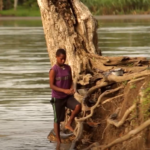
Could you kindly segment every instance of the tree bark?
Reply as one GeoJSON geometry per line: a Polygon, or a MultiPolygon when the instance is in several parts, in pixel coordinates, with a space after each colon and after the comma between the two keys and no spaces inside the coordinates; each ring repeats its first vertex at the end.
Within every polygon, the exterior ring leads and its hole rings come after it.
{"type": "Polygon", "coordinates": [[[98,50],[97,39],[97,35],[96,31],[97,27],[97,22],[92,15],[89,10],[83,3],[78,0],[37,0],[40,9],[43,26],[49,55],[51,65],[54,65],[55,61],[55,53],[58,48],[62,48],[66,50],[67,54],[67,62],[72,68],[73,78],[75,78],[80,72],[85,70],[87,69],[91,69],[91,64],[89,60],[86,56],[86,54],[97,54],[101,52],[99,51],[98,50]]]}
{"type": "Polygon", "coordinates": [[[18,2],[18,0],[14,0],[14,10],[18,9],[17,8],[18,2]]]}
{"type": "Polygon", "coordinates": [[[0,0],[0,10],[3,10],[3,0],[0,0]]]}

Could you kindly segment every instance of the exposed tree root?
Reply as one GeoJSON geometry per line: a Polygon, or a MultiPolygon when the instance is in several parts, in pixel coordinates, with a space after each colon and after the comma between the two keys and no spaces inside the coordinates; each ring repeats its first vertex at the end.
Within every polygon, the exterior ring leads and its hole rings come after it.
{"type": "MultiPolygon", "coordinates": [[[[136,129],[132,130],[127,134],[122,137],[115,140],[107,145],[103,145],[96,147],[95,148],[95,149],[106,150],[106,149],[111,147],[115,145],[116,144],[123,142],[130,139],[140,132],[142,131],[149,126],[150,126],[150,119],[149,119],[143,123],[138,127],[136,129]]],[[[108,126],[111,124],[115,125],[117,127],[121,126],[125,121],[127,117],[136,106],[136,104],[133,104],[125,113],[121,120],[122,121],[117,122],[110,119],[107,120],[108,124],[107,124],[106,128],[105,128],[103,133],[104,133],[108,126]]],[[[140,93],[139,93],[141,97],[140,99],[140,103],[142,103],[144,99],[143,96],[144,98],[144,94],[142,90],[145,84],[144,82],[143,85],[141,87],[140,93]]],[[[102,137],[103,139],[103,135],[102,133],[102,137]]]]}
{"type": "Polygon", "coordinates": [[[139,73],[134,73],[122,76],[118,76],[112,75],[112,74],[107,77],[106,80],[106,81],[113,82],[121,82],[133,79],[138,78],[144,76],[150,75],[150,72],[147,70],[139,73]]]}
{"type": "Polygon", "coordinates": [[[110,125],[111,124],[107,124],[102,134],[102,138],[100,139],[103,139],[104,135],[105,132],[110,125]]]}
{"type": "Polygon", "coordinates": [[[108,85],[108,82],[103,81],[98,85],[94,86],[88,90],[87,96],[88,95],[92,94],[95,90],[96,90],[100,88],[108,85]]]}
{"type": "Polygon", "coordinates": [[[91,113],[87,116],[76,120],[79,121],[83,121],[89,118],[93,115],[94,111],[94,110],[99,104],[102,98],[106,95],[117,91],[123,88],[123,86],[121,86],[115,89],[106,91],[102,94],[100,95],[95,105],[91,107],[91,113]]]}
{"type": "Polygon", "coordinates": [[[91,57],[92,56],[96,58],[102,60],[100,61],[110,62],[110,61],[109,57],[102,56],[94,54],[87,54],[87,56],[91,57]]]}
{"type": "Polygon", "coordinates": [[[104,150],[111,147],[116,144],[123,142],[133,137],[140,132],[149,126],[150,126],[150,119],[146,121],[138,127],[136,129],[132,130],[127,134],[126,135],[115,140],[109,144],[105,146],[102,146],[96,148],[100,148],[100,150],[104,150]]]}
{"type": "Polygon", "coordinates": [[[90,80],[92,76],[89,74],[87,74],[83,76],[83,79],[78,81],[77,83],[82,84],[80,85],[85,85],[89,84],[89,80],[90,80]]]}
{"type": "Polygon", "coordinates": [[[115,61],[104,63],[104,65],[109,66],[123,65],[125,65],[133,63],[138,66],[139,65],[143,64],[144,62],[144,64],[149,62],[146,60],[141,60],[141,61],[134,59],[136,60],[132,59],[131,60],[119,61],[115,61]]]}
{"type": "Polygon", "coordinates": [[[100,145],[98,144],[100,143],[96,142],[92,144],[88,147],[84,149],[81,150],[91,150],[92,147],[98,147],[100,145]]]}
{"type": "Polygon", "coordinates": [[[76,128],[74,130],[74,135],[76,136],[74,140],[72,142],[71,146],[69,150],[73,150],[75,148],[76,144],[77,141],[81,138],[83,131],[83,122],[81,121],[77,121],[76,117],[75,120],[77,123],[76,128]]]}
{"type": "Polygon", "coordinates": [[[83,121],[78,121],[76,117],[75,120],[77,123],[76,127],[74,131],[75,136],[76,136],[75,140],[79,140],[80,136],[81,137],[83,129],[83,121]]]}
{"type": "Polygon", "coordinates": [[[76,137],[72,142],[70,150],[74,148],[76,144],[76,142],[80,139],[83,132],[83,121],[84,121],[92,116],[94,112],[94,110],[98,105],[103,97],[108,94],[115,92],[123,88],[123,86],[121,86],[117,88],[112,90],[106,91],[102,94],[100,95],[95,105],[91,107],[91,113],[87,116],[79,119],[75,118],[75,120],[77,123],[76,127],[74,131],[74,134],[76,137]]]}
{"type": "Polygon", "coordinates": [[[129,81],[128,83],[132,83],[146,79],[144,78],[146,77],[141,77],[143,78],[139,78],[134,80],[129,81]]]}
{"type": "Polygon", "coordinates": [[[87,57],[88,55],[91,59],[91,56],[96,57],[94,58],[99,59],[101,63],[102,63],[106,66],[116,66],[121,65],[134,64],[138,66],[139,65],[148,64],[149,61],[145,59],[147,58],[142,57],[140,57],[136,58],[138,57],[133,58],[121,56],[117,57],[109,57],[99,56],[95,54],[90,54],[92,55],[87,54],[87,57]]]}
{"type": "MultiPolygon", "coordinates": [[[[124,115],[120,121],[118,122],[108,118],[107,121],[107,123],[111,124],[118,128],[119,127],[124,124],[124,123],[126,120],[126,119],[131,112],[136,108],[136,104],[134,104],[129,108],[128,108],[124,114],[124,115]]],[[[143,100],[143,95],[144,95],[141,89],[140,92],[141,93],[139,93],[141,97],[140,99],[140,103],[142,103],[144,99],[143,100]]],[[[146,83],[144,83],[141,88],[142,89],[145,84],[146,83]]]]}
{"type": "Polygon", "coordinates": [[[124,124],[124,123],[126,120],[126,119],[131,112],[135,109],[136,105],[135,103],[134,105],[133,105],[128,109],[126,111],[124,115],[120,121],[118,122],[114,120],[108,118],[107,121],[107,123],[114,125],[115,127],[119,127],[124,124]]]}
{"type": "Polygon", "coordinates": [[[125,94],[120,94],[120,95],[113,97],[102,102],[102,105],[111,101],[117,98],[123,97],[124,95],[125,94]]]}

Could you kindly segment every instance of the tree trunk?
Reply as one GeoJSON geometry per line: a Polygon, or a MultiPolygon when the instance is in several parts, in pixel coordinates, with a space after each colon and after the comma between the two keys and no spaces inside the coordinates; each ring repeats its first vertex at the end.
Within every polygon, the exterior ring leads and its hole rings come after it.
{"type": "Polygon", "coordinates": [[[18,2],[18,0],[14,0],[14,10],[18,9],[17,8],[18,2]]]}
{"type": "Polygon", "coordinates": [[[51,65],[54,65],[55,61],[55,53],[58,48],[64,48],[67,52],[67,63],[72,67],[73,77],[74,78],[81,72],[85,71],[87,69],[91,69],[91,64],[89,60],[87,59],[86,55],[91,53],[96,54],[100,53],[100,51],[98,51],[97,39],[97,35],[96,31],[97,27],[97,22],[93,17],[89,10],[88,9],[83,3],[78,0],[37,0],[40,8],[43,26],[47,45],[49,56],[51,63],[51,65]]]}
{"type": "Polygon", "coordinates": [[[0,0],[0,11],[3,10],[3,0],[0,0]]]}

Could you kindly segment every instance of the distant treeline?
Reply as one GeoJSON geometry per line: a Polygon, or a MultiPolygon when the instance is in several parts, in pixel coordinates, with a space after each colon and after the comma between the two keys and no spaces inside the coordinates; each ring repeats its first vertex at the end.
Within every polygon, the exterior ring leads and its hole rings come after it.
{"type": "MultiPolygon", "coordinates": [[[[17,0],[17,7],[20,6],[26,8],[31,8],[35,9],[38,8],[37,0],[17,0]]],[[[7,10],[12,9],[14,8],[15,0],[0,0],[0,1],[4,1],[2,2],[3,4],[3,10],[7,10]]]]}
{"type": "MultiPolygon", "coordinates": [[[[94,14],[100,15],[101,14],[126,14],[134,12],[134,11],[138,13],[139,12],[146,12],[150,13],[150,0],[81,0],[90,10],[94,14]]],[[[14,7],[15,1],[18,1],[17,6],[17,7],[21,7],[31,9],[38,9],[37,0],[0,0],[0,6],[3,2],[3,5],[2,9],[4,10],[13,9],[14,7]]]]}
{"type": "Polygon", "coordinates": [[[86,4],[91,11],[92,12],[95,14],[126,14],[134,12],[144,12],[149,11],[148,13],[150,13],[150,4],[150,0],[80,0],[85,4],[86,4]]]}

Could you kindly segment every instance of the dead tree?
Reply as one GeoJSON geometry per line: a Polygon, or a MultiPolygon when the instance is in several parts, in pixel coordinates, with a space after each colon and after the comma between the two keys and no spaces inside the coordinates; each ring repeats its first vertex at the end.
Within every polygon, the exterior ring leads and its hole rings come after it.
{"type": "Polygon", "coordinates": [[[97,22],[92,15],[86,6],[78,0],[38,0],[38,3],[40,8],[43,25],[49,56],[52,66],[55,62],[55,53],[58,48],[64,48],[67,52],[67,63],[72,67],[73,73],[73,77],[77,76],[80,72],[87,69],[91,69],[91,65],[89,60],[86,55],[89,54],[98,54],[97,37],[96,31],[97,27],[97,22]]]}

